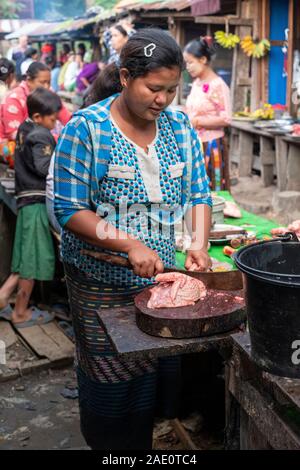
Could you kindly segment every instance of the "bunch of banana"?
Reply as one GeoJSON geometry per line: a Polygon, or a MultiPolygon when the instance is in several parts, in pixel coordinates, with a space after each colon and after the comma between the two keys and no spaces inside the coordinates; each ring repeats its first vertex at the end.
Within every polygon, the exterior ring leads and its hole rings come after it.
{"type": "Polygon", "coordinates": [[[273,108],[271,104],[265,103],[262,108],[257,109],[256,111],[252,113],[252,117],[253,117],[256,119],[270,120],[274,119],[275,113],[273,108]]]}
{"type": "Polygon", "coordinates": [[[251,36],[246,36],[241,42],[241,47],[248,57],[260,58],[264,56],[270,50],[271,46],[270,42],[266,39],[264,39],[259,42],[254,42],[251,36]]]}
{"type": "Polygon", "coordinates": [[[271,47],[270,42],[266,39],[264,39],[259,42],[259,43],[255,45],[255,48],[253,52],[253,57],[256,58],[260,58],[264,56],[269,51],[271,47]]]}
{"type": "Polygon", "coordinates": [[[228,33],[225,32],[220,30],[215,33],[215,36],[216,42],[226,49],[232,49],[236,47],[236,45],[240,43],[240,38],[236,34],[228,33]]]}

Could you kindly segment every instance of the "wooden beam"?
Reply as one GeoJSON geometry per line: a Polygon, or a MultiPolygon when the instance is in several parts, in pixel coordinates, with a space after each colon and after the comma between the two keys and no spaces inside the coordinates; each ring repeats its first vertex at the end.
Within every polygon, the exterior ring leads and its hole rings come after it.
{"type": "Polygon", "coordinates": [[[289,0],[289,21],[288,26],[289,30],[288,43],[288,62],[287,69],[288,67],[287,74],[287,102],[288,110],[291,114],[292,106],[292,94],[293,72],[293,67],[294,45],[294,0],[289,0]]]}
{"type": "MultiPolygon", "coordinates": [[[[185,44],[184,31],[183,25],[182,21],[178,20],[179,19],[174,19],[173,15],[168,17],[168,29],[182,49],[183,49],[185,44]]],[[[181,104],[182,98],[183,78],[181,75],[181,78],[174,102],[175,105],[181,104]]]]}
{"type": "MultiPolygon", "coordinates": [[[[168,18],[170,15],[170,11],[159,11],[155,12],[151,11],[153,12],[139,12],[139,16],[141,19],[146,18],[168,18]]],[[[173,12],[172,11],[171,16],[178,19],[189,20],[194,20],[194,16],[192,14],[188,12],[173,12]]]]}
{"type": "Polygon", "coordinates": [[[270,41],[271,45],[272,46],[283,47],[285,43],[285,41],[283,40],[272,40],[270,41]]]}
{"type": "MultiPolygon", "coordinates": [[[[269,88],[268,84],[269,80],[269,58],[267,54],[266,56],[261,59],[261,81],[262,85],[261,94],[261,100],[263,103],[268,102],[269,96],[269,88]]],[[[262,37],[267,38],[270,36],[270,4],[269,0],[262,0],[262,37]]]]}
{"type": "Polygon", "coordinates": [[[223,16],[202,16],[198,17],[195,17],[195,23],[204,24],[208,24],[206,23],[218,25],[224,24],[228,21],[229,24],[235,26],[253,26],[253,24],[254,20],[250,18],[249,19],[245,18],[229,17],[223,16]]]}
{"type": "MultiPolygon", "coordinates": [[[[253,60],[252,62],[251,75],[251,79],[252,83],[250,84],[251,90],[251,94],[250,105],[251,109],[257,109],[259,105],[260,98],[261,92],[261,63],[257,60],[253,60]]],[[[262,28],[261,21],[261,0],[253,0],[253,16],[255,19],[253,25],[253,34],[252,32],[254,38],[260,37],[262,28]]]]}
{"type": "Polygon", "coordinates": [[[241,17],[242,7],[242,0],[237,0],[236,11],[236,15],[237,17],[241,17]]]}
{"type": "Polygon", "coordinates": [[[187,432],[181,423],[178,419],[172,419],[170,422],[177,436],[185,447],[185,449],[192,450],[199,450],[190,437],[189,433],[187,432]]]}
{"type": "Polygon", "coordinates": [[[240,86],[248,86],[248,87],[252,85],[253,79],[252,77],[239,77],[237,80],[237,85],[240,86]]]}

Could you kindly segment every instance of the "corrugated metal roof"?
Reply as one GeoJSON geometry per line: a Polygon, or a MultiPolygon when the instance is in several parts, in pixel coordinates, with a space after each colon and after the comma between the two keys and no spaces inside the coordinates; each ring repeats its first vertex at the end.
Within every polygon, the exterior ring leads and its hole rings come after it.
{"type": "Polygon", "coordinates": [[[22,27],[26,25],[34,23],[38,23],[35,21],[28,20],[12,19],[0,19],[0,34],[6,34],[17,31],[22,27]]]}
{"type": "Polygon", "coordinates": [[[190,0],[164,0],[160,1],[154,0],[120,0],[115,7],[116,11],[125,10],[130,10],[139,11],[146,10],[144,11],[151,10],[171,10],[180,11],[188,8],[192,5],[190,0]]]}
{"type": "Polygon", "coordinates": [[[31,23],[27,23],[20,28],[13,32],[5,36],[5,39],[9,40],[18,38],[23,35],[28,35],[26,36],[30,37],[32,32],[36,30],[42,24],[44,23],[40,22],[33,22],[31,23]]]}
{"type": "Polygon", "coordinates": [[[12,39],[17,38],[25,34],[32,39],[37,38],[52,36],[54,37],[63,34],[67,34],[79,32],[90,25],[96,24],[101,21],[112,18],[116,17],[118,12],[109,10],[111,11],[104,11],[94,16],[86,18],[70,19],[64,21],[56,22],[42,22],[27,24],[21,28],[14,32],[5,36],[6,39],[12,39]]]}

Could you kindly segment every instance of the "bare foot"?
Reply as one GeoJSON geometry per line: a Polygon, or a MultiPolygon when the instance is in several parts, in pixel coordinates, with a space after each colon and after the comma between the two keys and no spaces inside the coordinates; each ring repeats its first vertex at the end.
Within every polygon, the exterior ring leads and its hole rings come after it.
{"type": "Polygon", "coordinates": [[[9,298],[7,297],[8,298],[4,297],[0,297],[0,310],[4,308],[8,305],[9,302],[9,298]]]}
{"type": "Polygon", "coordinates": [[[32,318],[32,310],[33,309],[29,308],[25,310],[21,315],[16,313],[15,310],[13,311],[12,316],[12,322],[17,324],[18,323],[26,322],[32,318]]]}

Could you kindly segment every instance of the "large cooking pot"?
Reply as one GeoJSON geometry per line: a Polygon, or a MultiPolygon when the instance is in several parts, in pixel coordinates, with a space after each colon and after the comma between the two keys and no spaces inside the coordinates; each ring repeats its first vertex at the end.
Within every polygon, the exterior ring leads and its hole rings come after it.
{"type": "Polygon", "coordinates": [[[300,378],[300,244],[294,234],[288,234],[281,238],[262,242],[244,247],[234,255],[235,262],[239,270],[243,272],[246,305],[251,343],[251,353],[254,361],[263,369],[277,375],[295,378],[300,378]]]}

